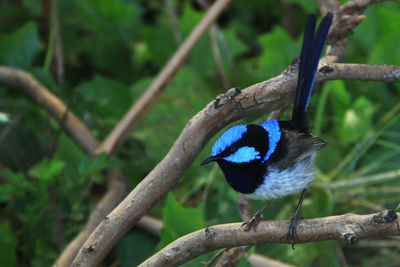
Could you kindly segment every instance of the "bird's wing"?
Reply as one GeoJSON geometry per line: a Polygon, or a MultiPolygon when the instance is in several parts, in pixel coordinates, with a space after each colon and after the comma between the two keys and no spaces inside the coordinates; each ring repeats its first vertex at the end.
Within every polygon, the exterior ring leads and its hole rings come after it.
{"type": "Polygon", "coordinates": [[[283,145],[285,146],[285,157],[282,157],[279,161],[275,162],[277,169],[283,170],[301,160],[310,156],[319,150],[323,147],[329,143],[311,134],[288,131],[283,130],[285,140],[283,145]]]}

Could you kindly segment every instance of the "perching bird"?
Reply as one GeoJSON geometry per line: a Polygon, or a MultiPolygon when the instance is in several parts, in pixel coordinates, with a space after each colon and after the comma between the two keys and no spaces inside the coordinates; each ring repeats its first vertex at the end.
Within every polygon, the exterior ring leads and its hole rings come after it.
{"type": "Polygon", "coordinates": [[[313,164],[316,152],[328,143],[310,133],[306,112],[313,86],[318,64],[328,33],[332,21],[333,15],[329,12],[322,20],[315,35],[316,16],[308,15],[300,58],[297,86],[291,120],[287,121],[270,120],[257,125],[237,125],[224,132],[220,138],[216,141],[212,149],[212,155],[202,162],[201,166],[215,160],[223,172],[229,185],[235,190],[252,199],[269,200],[265,206],[257,212],[253,219],[245,223],[248,230],[257,225],[261,218],[261,214],[271,200],[302,191],[298,205],[291,222],[287,235],[294,246],[294,240],[298,240],[296,232],[297,222],[300,218],[299,211],[308,186],[313,179],[313,164]]]}

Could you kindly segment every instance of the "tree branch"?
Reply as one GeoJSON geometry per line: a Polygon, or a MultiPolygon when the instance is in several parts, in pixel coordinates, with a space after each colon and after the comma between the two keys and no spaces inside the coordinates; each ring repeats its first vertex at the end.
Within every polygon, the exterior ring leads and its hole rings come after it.
{"type": "Polygon", "coordinates": [[[158,75],[151,85],[147,88],[145,92],[130,109],[123,118],[102,143],[98,149],[98,153],[106,152],[108,155],[112,154],[116,147],[124,140],[134,127],[138,125],[146,111],[151,108],[163,91],[166,85],[170,82],[186,59],[189,54],[199,39],[227,6],[231,0],[217,0],[210,8],[200,22],[195,28],[162,70],[158,75]]]}
{"type": "Polygon", "coordinates": [[[321,15],[324,16],[325,14],[329,12],[333,12],[337,10],[340,6],[340,1],[338,0],[317,0],[318,5],[320,10],[321,15]]]}
{"type": "Polygon", "coordinates": [[[55,69],[55,75],[58,85],[62,85],[63,81],[64,73],[64,62],[62,48],[61,31],[59,18],[58,1],[59,0],[52,0],[51,3],[51,24],[52,30],[54,34],[54,41],[49,43],[54,43],[54,53],[52,57],[52,61],[54,61],[55,69]]]}
{"type": "MultiPolygon", "coordinates": [[[[188,261],[198,256],[223,247],[234,247],[252,244],[269,243],[290,243],[291,241],[286,238],[286,233],[290,223],[289,221],[262,221],[258,226],[256,231],[245,232],[239,223],[226,224],[209,227],[192,233],[182,237],[173,242],[151,257],[139,266],[175,266],[188,261]]],[[[393,211],[387,211],[380,213],[365,215],[348,214],[315,219],[300,220],[297,227],[297,233],[300,240],[296,243],[302,243],[329,240],[343,240],[351,244],[356,243],[359,239],[380,236],[400,236],[400,222],[398,218],[400,214],[393,211]]]]}
{"type": "Polygon", "coordinates": [[[269,258],[259,254],[254,253],[247,256],[247,258],[249,262],[252,267],[295,267],[294,265],[283,262],[273,259],[269,258]]]}
{"type": "MultiPolygon", "coordinates": [[[[226,94],[220,95],[190,120],[166,156],[142,181],[101,223],[94,231],[82,247],[74,261],[72,266],[92,266],[98,264],[101,260],[113,246],[116,241],[127,231],[160,199],[174,186],[210,138],[229,123],[252,114],[276,110],[292,101],[297,79],[297,71],[292,69],[282,74],[269,80],[251,86],[243,90],[236,88],[229,90],[226,94]]],[[[320,68],[316,77],[316,81],[336,80],[359,80],[400,82],[400,66],[388,66],[345,64],[320,64],[320,68]]]]}
{"type": "Polygon", "coordinates": [[[63,122],[63,126],[66,131],[79,146],[88,154],[93,155],[95,150],[99,143],[95,138],[87,127],[77,118],[75,114],[68,110],[67,106],[48,89],[42,85],[29,73],[10,67],[0,66],[0,85],[21,90],[26,95],[36,103],[42,107],[53,117],[59,122],[63,122]]]}

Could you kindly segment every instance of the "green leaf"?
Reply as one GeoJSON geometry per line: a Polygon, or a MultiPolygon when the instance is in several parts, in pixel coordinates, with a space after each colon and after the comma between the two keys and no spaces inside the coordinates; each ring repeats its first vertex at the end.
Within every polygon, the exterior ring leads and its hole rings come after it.
{"type": "MultiPolygon", "coordinates": [[[[81,63],[88,64],[90,69],[104,73],[111,77],[116,77],[123,81],[130,81],[135,73],[131,59],[132,57],[132,52],[129,48],[131,44],[137,37],[141,27],[139,19],[139,14],[140,10],[137,1],[129,1],[117,0],[113,1],[103,0],[97,0],[83,1],[78,0],[74,1],[60,2],[60,6],[67,5],[71,10],[65,13],[65,18],[60,14],[61,19],[64,18],[68,22],[63,28],[63,46],[68,54],[70,54],[74,57],[82,55],[89,60],[81,63]],[[71,12],[75,16],[70,16],[71,12]]],[[[64,10],[60,7],[61,14],[64,10]]]]}
{"type": "Polygon", "coordinates": [[[31,66],[33,59],[35,55],[40,49],[37,25],[33,22],[28,22],[22,26],[14,32],[7,34],[0,35],[0,64],[12,66],[20,68],[26,68],[31,66]]]}
{"type": "Polygon", "coordinates": [[[331,109],[333,113],[333,122],[335,131],[340,140],[346,143],[353,142],[359,139],[372,126],[372,117],[375,111],[375,105],[363,96],[358,97],[352,104],[351,101],[351,97],[347,90],[343,81],[335,81],[327,84],[329,91],[332,106],[331,109]]]}
{"type": "Polygon", "coordinates": [[[37,164],[29,171],[32,176],[36,176],[37,177],[43,181],[48,181],[54,178],[59,175],[63,171],[65,166],[65,162],[58,160],[54,159],[50,160],[46,159],[37,164]]]}
{"type": "Polygon", "coordinates": [[[369,55],[368,64],[398,64],[400,61],[400,51],[398,43],[397,43],[392,40],[400,40],[400,34],[398,30],[398,26],[400,23],[399,10],[385,9],[383,8],[378,10],[380,27],[383,31],[379,31],[380,35],[374,43],[372,52],[369,55]]]}
{"type": "Polygon", "coordinates": [[[103,181],[103,176],[101,173],[102,170],[107,169],[114,167],[118,165],[118,162],[115,160],[110,160],[106,154],[104,153],[103,153],[95,157],[85,156],[84,156],[80,163],[78,170],[80,176],[89,176],[94,182],[98,183],[102,183],[103,181]]]}
{"type": "Polygon", "coordinates": [[[287,2],[292,3],[296,3],[300,5],[307,13],[315,13],[315,12],[317,9],[317,2],[313,0],[287,0],[287,2]]]}
{"type": "Polygon", "coordinates": [[[22,187],[26,185],[25,176],[21,173],[17,173],[10,170],[6,170],[5,172],[7,176],[8,179],[12,182],[18,186],[22,187]]]}
{"type": "Polygon", "coordinates": [[[154,253],[159,239],[153,236],[148,233],[141,231],[137,229],[133,229],[118,242],[116,246],[116,256],[120,263],[120,267],[137,266],[153,254],[154,253]]]}
{"type": "Polygon", "coordinates": [[[109,122],[114,124],[114,120],[121,117],[130,106],[132,103],[132,99],[129,91],[126,85],[122,83],[96,74],[91,80],[81,83],[78,87],[79,92],[85,99],[85,112],[93,114],[97,114],[97,117],[101,117],[102,119],[101,123],[109,122]]]}
{"type": "Polygon", "coordinates": [[[270,32],[263,35],[259,38],[260,45],[264,49],[262,54],[257,60],[257,73],[261,79],[266,79],[277,75],[283,72],[283,71],[289,64],[295,56],[299,54],[299,47],[291,38],[285,30],[277,26],[270,32]]]}
{"type": "Polygon", "coordinates": [[[226,29],[221,30],[217,36],[217,40],[219,41],[219,45],[221,52],[224,56],[229,53],[231,58],[239,55],[247,51],[248,49],[247,45],[239,38],[234,28],[231,27],[226,29]]]}
{"type": "Polygon", "coordinates": [[[14,194],[17,194],[18,190],[14,184],[10,184],[4,183],[5,184],[0,184],[0,203],[6,202],[10,199],[11,199],[14,194]]]}
{"type": "Polygon", "coordinates": [[[181,205],[175,198],[172,193],[169,193],[167,197],[166,204],[163,210],[164,229],[161,230],[161,237],[160,248],[164,247],[173,241],[182,236],[192,232],[200,229],[204,227],[204,222],[203,211],[201,207],[195,208],[186,208],[181,205]]]}
{"type": "Polygon", "coordinates": [[[332,197],[326,189],[320,188],[313,188],[311,192],[312,194],[312,209],[310,209],[310,213],[312,214],[312,217],[325,216],[327,216],[331,214],[333,206],[333,201],[332,197]]]}
{"type": "MultiPolygon", "coordinates": [[[[168,150],[176,139],[181,131],[192,116],[193,116],[209,102],[214,97],[208,88],[207,85],[196,70],[188,66],[183,66],[175,78],[168,87],[157,102],[149,112],[143,121],[134,132],[135,137],[142,140],[146,147],[147,152],[154,164],[160,160],[160,155],[164,155],[168,150]],[[162,133],[162,138],[158,133],[162,133]]],[[[145,79],[132,86],[131,90],[134,94],[144,90],[150,79],[145,79]]]]}
{"type": "Polygon", "coordinates": [[[337,129],[337,132],[343,142],[350,142],[358,140],[371,128],[372,122],[372,116],[375,109],[373,105],[367,98],[363,97],[358,97],[352,107],[345,112],[343,120],[341,124],[337,129]]]}
{"type": "Polygon", "coordinates": [[[206,12],[200,12],[195,10],[192,5],[188,2],[185,2],[183,8],[183,14],[179,21],[179,29],[182,33],[185,36],[189,35],[201,19],[205,13],[206,12]]]}
{"type": "Polygon", "coordinates": [[[26,190],[29,186],[29,184],[25,177],[22,173],[17,173],[8,169],[4,171],[8,179],[10,180],[11,184],[7,185],[8,184],[4,184],[1,189],[5,195],[5,198],[9,198],[13,195],[22,196],[24,195],[26,190]]]}
{"type": "MultiPolygon", "coordinates": [[[[204,76],[215,76],[216,72],[216,66],[211,46],[209,34],[204,34],[196,44],[193,50],[189,56],[189,61],[191,66],[204,76]]],[[[179,29],[184,37],[187,37],[192,31],[204,15],[206,13],[202,11],[195,10],[189,2],[185,2],[183,9],[183,15],[179,21],[179,29]]]]}
{"type": "Polygon", "coordinates": [[[237,266],[240,267],[250,267],[252,266],[246,257],[242,257],[239,262],[237,266]]]}
{"type": "Polygon", "coordinates": [[[0,224],[0,266],[5,266],[10,267],[17,266],[17,244],[18,242],[16,238],[12,232],[10,227],[7,223],[4,223],[0,224]]]}
{"type": "MultiPolygon", "coordinates": [[[[348,43],[355,47],[353,49],[357,49],[358,54],[362,53],[363,57],[361,59],[363,62],[371,64],[397,64],[400,60],[400,52],[397,43],[393,41],[400,39],[400,34],[397,29],[400,22],[398,14],[400,11],[399,5],[395,3],[383,3],[382,5],[369,7],[366,11],[366,18],[360,26],[355,28],[355,34],[349,37],[350,42],[348,43]],[[354,44],[353,39],[357,42],[354,44]]],[[[359,62],[361,58],[358,58],[357,62],[359,62]]],[[[357,55],[354,50],[353,54],[357,55]]]]}
{"type": "Polygon", "coordinates": [[[135,43],[134,49],[134,60],[143,65],[146,60],[149,60],[159,68],[162,68],[166,63],[173,55],[177,48],[170,25],[166,24],[160,24],[162,25],[149,26],[141,28],[141,37],[143,38],[143,42],[135,43]]]}
{"type": "Polygon", "coordinates": [[[79,1],[75,1],[75,2],[84,16],[86,24],[82,26],[90,26],[94,31],[101,32],[104,34],[110,34],[115,37],[120,36],[127,36],[133,32],[123,32],[124,30],[133,29],[134,22],[137,20],[136,7],[131,3],[125,3],[120,0],[111,1],[105,0],[95,0],[79,1]]]}
{"type": "Polygon", "coordinates": [[[341,114],[343,114],[343,110],[349,106],[351,102],[351,96],[346,89],[345,84],[343,81],[338,80],[336,81],[331,81],[323,86],[329,88],[328,91],[330,92],[331,98],[332,99],[331,103],[333,110],[342,112],[341,114]]]}

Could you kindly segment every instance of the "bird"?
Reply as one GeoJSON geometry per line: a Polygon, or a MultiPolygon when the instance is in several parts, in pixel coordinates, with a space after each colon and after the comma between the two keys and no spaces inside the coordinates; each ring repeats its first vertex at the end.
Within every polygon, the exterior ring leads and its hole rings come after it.
{"type": "Polygon", "coordinates": [[[213,145],[211,155],[201,163],[202,166],[211,162],[216,162],[222,170],[229,185],[235,190],[243,194],[250,199],[267,200],[266,205],[256,213],[252,219],[244,223],[246,227],[245,231],[252,229],[256,230],[256,226],[260,222],[262,213],[271,201],[275,199],[302,192],[295,212],[290,222],[287,236],[294,248],[295,241],[299,240],[297,234],[297,222],[302,218],[299,214],[301,206],[306,194],[307,188],[314,178],[314,160],[317,152],[329,143],[328,142],[312,134],[306,113],[312,90],[319,61],[326,41],[333,17],[333,13],[328,13],[322,19],[315,34],[316,16],[312,14],[308,15],[302,45],[298,70],[298,78],[291,119],[286,121],[272,120],[266,121],[260,124],[236,125],[225,131],[213,145]]]}

